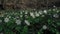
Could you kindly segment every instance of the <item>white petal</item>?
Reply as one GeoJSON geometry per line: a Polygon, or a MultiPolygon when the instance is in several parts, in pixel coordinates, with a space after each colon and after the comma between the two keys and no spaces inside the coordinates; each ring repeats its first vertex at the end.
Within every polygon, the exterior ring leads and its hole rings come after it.
{"type": "Polygon", "coordinates": [[[23,14],[23,12],[20,12],[20,14],[23,14]]]}
{"type": "Polygon", "coordinates": [[[53,11],[56,11],[56,9],[53,9],[53,11]]]}
{"type": "Polygon", "coordinates": [[[39,14],[42,15],[43,14],[42,11],[39,11],[39,14]]]}
{"type": "Polygon", "coordinates": [[[45,15],[40,16],[43,17],[45,17],[45,15]]]}
{"type": "Polygon", "coordinates": [[[16,24],[19,25],[21,24],[21,21],[20,20],[16,20],[16,24]]]}
{"type": "Polygon", "coordinates": [[[40,13],[35,13],[38,18],[39,14],[40,13]]]}
{"type": "Polygon", "coordinates": [[[57,13],[60,12],[60,11],[57,11],[57,13]]]}
{"type": "Polygon", "coordinates": [[[57,7],[55,5],[52,7],[57,7]]]}
{"type": "Polygon", "coordinates": [[[59,15],[58,14],[54,14],[53,17],[58,18],[59,18],[59,15]]]}
{"type": "Polygon", "coordinates": [[[23,17],[23,15],[20,15],[20,17],[23,17]]]}
{"type": "Polygon", "coordinates": [[[47,29],[47,26],[45,25],[43,25],[43,29],[47,29]]]}
{"type": "Polygon", "coordinates": [[[34,19],[35,18],[34,14],[31,12],[30,13],[30,17],[31,15],[34,19]]]}
{"type": "Polygon", "coordinates": [[[11,16],[8,17],[11,18],[11,16]]]}
{"type": "Polygon", "coordinates": [[[50,11],[51,11],[51,9],[47,10],[50,11]]]}
{"type": "Polygon", "coordinates": [[[10,19],[6,17],[4,20],[6,22],[10,21],[8,20],[10,19]]]}
{"type": "Polygon", "coordinates": [[[47,14],[47,12],[48,11],[44,10],[44,13],[47,14]]]}
{"type": "Polygon", "coordinates": [[[27,10],[25,13],[26,14],[28,14],[27,10]]]}
{"type": "Polygon", "coordinates": [[[26,19],[25,22],[27,25],[31,25],[30,24],[26,19]]]}

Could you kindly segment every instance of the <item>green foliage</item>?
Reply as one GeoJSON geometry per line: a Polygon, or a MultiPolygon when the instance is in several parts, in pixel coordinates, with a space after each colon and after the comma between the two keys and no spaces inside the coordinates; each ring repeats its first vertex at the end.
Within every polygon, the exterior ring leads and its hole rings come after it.
{"type": "MultiPolygon", "coordinates": [[[[42,27],[43,27],[43,25],[47,25],[47,29],[52,32],[52,34],[55,33],[55,34],[60,34],[59,32],[58,26],[60,26],[60,18],[59,17],[60,17],[60,10],[57,9],[48,9],[48,10],[43,10],[43,11],[42,10],[38,10],[39,11],[35,10],[35,11],[34,10],[5,10],[5,12],[2,13],[3,14],[3,18],[1,19],[1,16],[0,18],[3,22],[0,24],[0,32],[2,32],[3,31],[5,34],[29,34],[28,32],[29,32],[29,28],[28,27],[33,28],[33,31],[36,31],[37,32],[37,34],[43,34],[44,32],[43,31],[44,29],[42,27]],[[9,18],[9,21],[8,22],[4,22],[4,18],[6,18],[6,17],[9,18]],[[25,20],[29,21],[27,23],[29,22],[30,25],[28,25],[25,23],[25,20]],[[19,23],[18,22],[16,23],[16,20],[20,20],[21,21],[21,24],[19,24],[20,22],[19,23]],[[25,12],[27,12],[26,14],[25,12]],[[37,24],[39,24],[38,26],[37,24]],[[32,13],[30,14],[30,13],[32,13]],[[34,11],[34,12],[33,11],[34,11]],[[42,11],[42,12],[41,12],[42,11]],[[18,24],[17,23],[18,23],[18,24]],[[36,25],[35,24],[36,24],[36,25]]],[[[34,33],[35,33],[35,32],[34,33]]]]}

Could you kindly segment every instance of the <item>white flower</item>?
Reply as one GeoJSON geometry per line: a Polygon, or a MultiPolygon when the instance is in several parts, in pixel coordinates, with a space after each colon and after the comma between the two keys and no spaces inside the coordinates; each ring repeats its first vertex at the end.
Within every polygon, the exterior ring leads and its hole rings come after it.
{"type": "Polygon", "coordinates": [[[4,22],[8,22],[9,20],[10,19],[6,17],[5,19],[4,17],[4,22]]]}
{"type": "Polygon", "coordinates": [[[23,15],[20,15],[20,17],[23,17],[23,15]]]}
{"type": "Polygon", "coordinates": [[[57,13],[59,12],[58,10],[57,13]]]}
{"type": "Polygon", "coordinates": [[[21,24],[21,21],[20,20],[16,20],[16,24],[19,25],[21,24]]]}
{"type": "Polygon", "coordinates": [[[42,15],[43,14],[42,11],[39,11],[39,14],[42,15]]]}
{"type": "Polygon", "coordinates": [[[43,17],[45,17],[45,15],[40,16],[43,17]]]}
{"type": "Polygon", "coordinates": [[[39,15],[39,13],[35,13],[35,16],[38,17],[39,15]]]}
{"type": "Polygon", "coordinates": [[[47,10],[50,11],[51,11],[51,9],[47,10]]]}
{"type": "Polygon", "coordinates": [[[23,12],[20,12],[20,14],[23,14],[23,12]]]}
{"type": "Polygon", "coordinates": [[[55,5],[52,7],[57,7],[55,5]]]}
{"type": "Polygon", "coordinates": [[[11,16],[8,17],[11,18],[11,16]]]}
{"type": "Polygon", "coordinates": [[[58,18],[59,18],[59,15],[58,14],[54,14],[53,17],[58,18]]]}
{"type": "Polygon", "coordinates": [[[27,10],[25,13],[26,14],[28,14],[27,10]]]}
{"type": "Polygon", "coordinates": [[[53,9],[53,11],[56,11],[56,9],[53,9]]]}
{"type": "Polygon", "coordinates": [[[24,9],[23,12],[25,12],[24,9]]]}
{"type": "Polygon", "coordinates": [[[44,13],[47,14],[47,10],[44,10],[44,13]]]}
{"type": "Polygon", "coordinates": [[[27,25],[31,25],[30,24],[26,19],[25,22],[27,25]]]}
{"type": "Polygon", "coordinates": [[[28,18],[28,15],[25,15],[26,18],[28,18]]]}
{"type": "Polygon", "coordinates": [[[30,13],[30,17],[31,15],[34,19],[35,18],[34,14],[31,12],[30,13]]]}
{"type": "Polygon", "coordinates": [[[45,25],[44,24],[42,28],[44,29],[47,29],[47,26],[45,25]]]}

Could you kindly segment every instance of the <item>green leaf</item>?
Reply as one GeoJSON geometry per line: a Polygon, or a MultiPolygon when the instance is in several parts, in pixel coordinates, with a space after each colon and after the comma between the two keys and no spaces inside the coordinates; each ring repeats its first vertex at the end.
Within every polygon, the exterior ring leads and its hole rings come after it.
{"type": "Polygon", "coordinates": [[[0,24],[0,32],[1,30],[2,32],[3,28],[0,24]]]}

